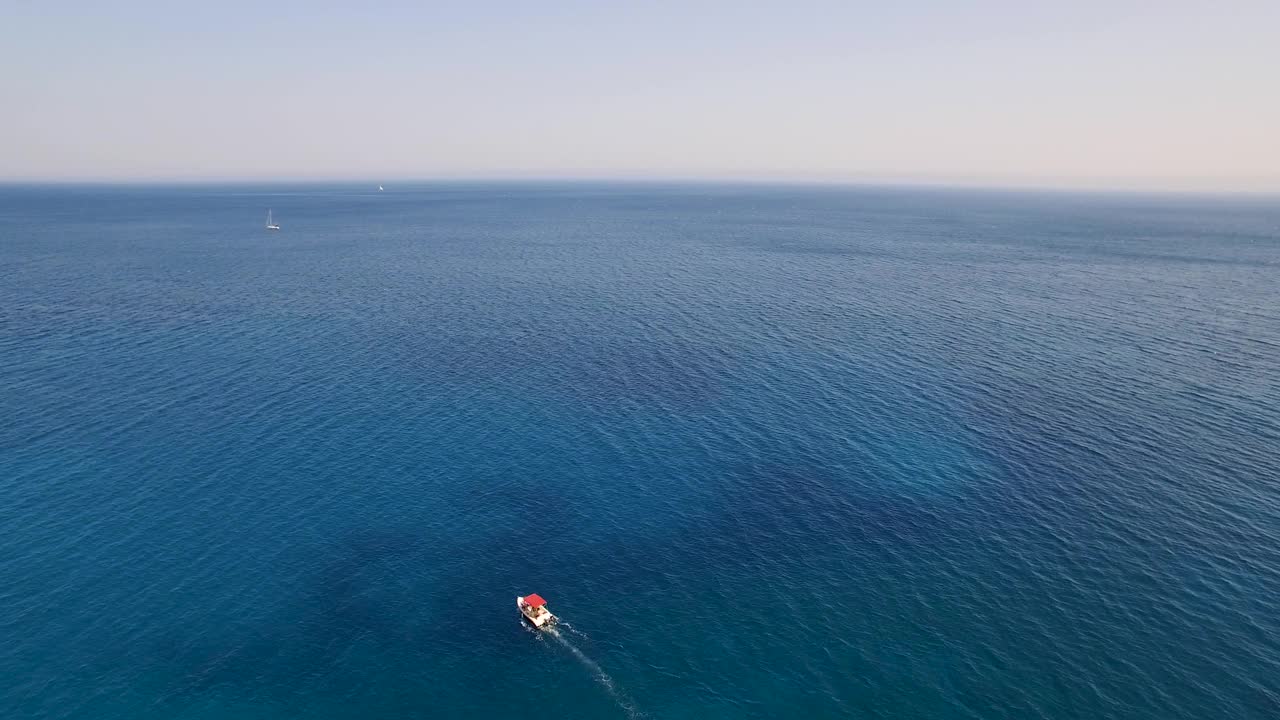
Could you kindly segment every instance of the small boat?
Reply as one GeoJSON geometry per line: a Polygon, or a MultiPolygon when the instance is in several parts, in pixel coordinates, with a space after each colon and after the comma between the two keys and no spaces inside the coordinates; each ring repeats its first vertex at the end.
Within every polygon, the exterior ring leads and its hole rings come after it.
{"type": "Polygon", "coordinates": [[[267,230],[279,230],[280,226],[273,221],[272,215],[272,211],[269,209],[265,226],[267,230]]]}
{"type": "Polygon", "coordinates": [[[536,627],[540,628],[556,622],[556,617],[550,613],[546,606],[546,601],[536,593],[521,597],[517,597],[517,607],[525,618],[536,627]]]}
{"type": "Polygon", "coordinates": [[[378,187],[378,191],[384,191],[384,189],[382,185],[379,185],[378,187]]]}

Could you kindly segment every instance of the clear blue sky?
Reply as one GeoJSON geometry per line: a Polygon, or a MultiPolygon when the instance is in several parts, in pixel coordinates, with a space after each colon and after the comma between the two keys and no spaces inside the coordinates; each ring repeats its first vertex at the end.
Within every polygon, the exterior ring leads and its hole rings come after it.
{"type": "Polygon", "coordinates": [[[0,179],[184,179],[522,177],[631,177],[792,179],[1280,190],[1280,2],[925,2],[499,2],[468,4],[315,2],[103,2],[0,0],[0,179]]]}

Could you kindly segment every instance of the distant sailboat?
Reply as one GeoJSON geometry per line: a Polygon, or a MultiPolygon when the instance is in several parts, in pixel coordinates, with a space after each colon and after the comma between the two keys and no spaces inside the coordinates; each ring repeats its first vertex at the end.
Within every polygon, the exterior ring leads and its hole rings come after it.
{"type": "Polygon", "coordinates": [[[379,184],[378,189],[380,192],[384,190],[383,186],[379,184]]]}
{"type": "Polygon", "coordinates": [[[273,221],[272,212],[269,208],[265,226],[267,230],[279,230],[280,226],[273,221]]]}

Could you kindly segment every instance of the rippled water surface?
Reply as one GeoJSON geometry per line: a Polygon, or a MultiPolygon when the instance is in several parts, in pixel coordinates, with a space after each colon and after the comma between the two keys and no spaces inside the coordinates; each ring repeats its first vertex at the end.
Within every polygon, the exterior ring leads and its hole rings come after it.
{"type": "Polygon", "coordinates": [[[758,187],[480,184],[403,187],[0,188],[0,715],[6,718],[128,718],[725,717],[1256,719],[1280,717],[1280,200],[758,187]],[[526,630],[515,615],[514,596],[535,590],[570,624],[554,636],[526,630]],[[261,228],[268,207],[284,229],[261,228]]]}

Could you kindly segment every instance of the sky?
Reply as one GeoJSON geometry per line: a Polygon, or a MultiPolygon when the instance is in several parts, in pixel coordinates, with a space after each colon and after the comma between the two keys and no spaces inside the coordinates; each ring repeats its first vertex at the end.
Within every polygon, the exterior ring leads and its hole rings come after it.
{"type": "Polygon", "coordinates": [[[0,0],[0,181],[81,181],[516,178],[726,179],[1262,191],[1280,191],[1280,1],[1112,1],[826,2],[681,1],[432,3],[428,2],[84,2],[77,0],[0,0]]]}

